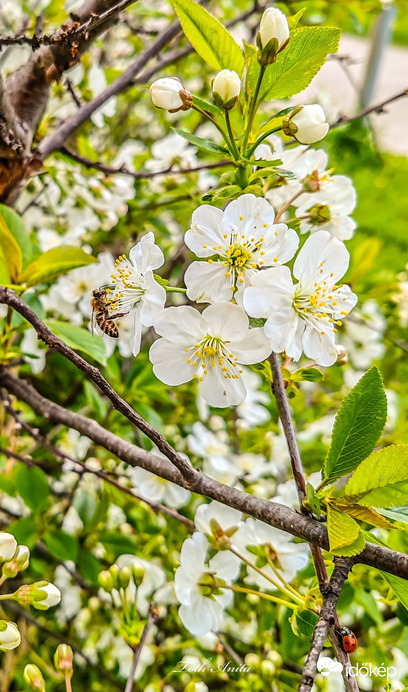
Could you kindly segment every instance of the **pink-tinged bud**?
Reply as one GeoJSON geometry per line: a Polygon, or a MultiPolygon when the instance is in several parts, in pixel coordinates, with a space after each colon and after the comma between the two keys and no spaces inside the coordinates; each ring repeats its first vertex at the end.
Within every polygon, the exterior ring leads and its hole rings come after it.
{"type": "Polygon", "coordinates": [[[33,664],[29,664],[25,666],[23,674],[24,679],[31,688],[33,690],[36,692],[46,692],[45,683],[44,679],[39,668],[33,664]]]}
{"type": "Polygon", "coordinates": [[[164,109],[172,113],[182,110],[186,110],[190,109],[193,102],[193,96],[186,90],[181,82],[178,78],[163,78],[156,81],[151,85],[150,90],[153,103],[157,108],[164,109]]]}
{"type": "Polygon", "coordinates": [[[73,671],[73,653],[72,649],[69,645],[65,644],[60,644],[57,648],[54,656],[54,660],[55,668],[59,671],[65,676],[72,677],[73,671]]]}

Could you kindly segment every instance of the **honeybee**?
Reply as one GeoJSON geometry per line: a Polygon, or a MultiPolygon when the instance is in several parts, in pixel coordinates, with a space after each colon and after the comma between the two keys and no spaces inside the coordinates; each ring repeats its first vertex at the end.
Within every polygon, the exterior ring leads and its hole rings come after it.
{"type": "Polygon", "coordinates": [[[119,331],[117,326],[114,321],[114,320],[125,316],[128,313],[117,313],[113,315],[110,314],[107,300],[108,294],[105,288],[93,289],[91,302],[92,310],[92,330],[95,322],[101,330],[110,337],[115,338],[119,338],[119,331]]]}

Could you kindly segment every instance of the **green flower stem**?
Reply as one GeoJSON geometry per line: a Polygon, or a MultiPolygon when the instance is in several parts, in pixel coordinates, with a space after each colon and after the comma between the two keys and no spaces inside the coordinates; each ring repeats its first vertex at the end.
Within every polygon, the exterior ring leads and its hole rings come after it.
{"type": "Polygon", "coordinates": [[[240,165],[238,168],[238,173],[239,183],[242,189],[244,189],[248,186],[247,167],[244,165],[240,165]]]}
{"type": "Polygon", "coordinates": [[[216,121],[211,115],[197,105],[193,103],[191,107],[203,117],[209,120],[218,130],[222,136],[226,143],[230,151],[234,156],[231,146],[227,133],[224,130],[216,121]]]}
{"type": "Polygon", "coordinates": [[[248,143],[249,138],[257,108],[258,103],[258,98],[261,86],[266,69],[266,65],[261,65],[259,74],[256,86],[255,91],[251,104],[248,119],[247,125],[243,140],[241,151],[244,156],[245,154],[248,143]]]}
{"type": "Polygon", "coordinates": [[[225,119],[229,136],[230,138],[232,150],[237,161],[239,160],[240,156],[238,149],[236,145],[234,135],[232,129],[230,117],[230,113],[227,109],[225,112],[225,119]]]}
{"type": "Polygon", "coordinates": [[[236,586],[232,586],[223,584],[218,584],[216,581],[214,585],[219,588],[226,589],[233,591],[237,593],[242,593],[256,595],[260,597],[278,604],[283,605],[293,610],[297,610],[298,606],[294,604],[269,594],[259,591],[252,589],[236,586]]]}
{"type": "MultiPolygon", "coordinates": [[[[268,554],[268,562],[271,568],[279,580],[284,586],[286,591],[289,591],[294,599],[300,600],[303,605],[304,601],[300,593],[285,579],[273,563],[268,554]]],[[[281,588],[283,587],[278,587],[281,588]]]]}
{"type": "Polygon", "coordinates": [[[252,147],[251,146],[247,153],[248,159],[253,154],[256,149],[262,142],[265,139],[270,135],[275,133],[281,130],[281,125],[278,126],[269,130],[259,137],[258,139],[252,147]]]}
{"type": "MultiPolygon", "coordinates": [[[[248,566],[255,570],[259,574],[268,581],[276,588],[286,593],[290,597],[298,601],[299,604],[304,605],[304,602],[299,593],[294,590],[290,585],[286,583],[286,587],[283,583],[280,584],[268,575],[254,563],[242,555],[231,546],[230,546],[229,550],[240,559],[248,566]]],[[[280,580],[280,577],[275,568],[273,567],[274,572],[275,572],[280,580]]],[[[281,580],[282,583],[285,580],[281,580]]]]}
{"type": "Polygon", "coordinates": [[[176,287],[165,285],[164,287],[167,292],[180,293],[184,293],[184,295],[187,291],[187,289],[186,288],[176,287]]]}

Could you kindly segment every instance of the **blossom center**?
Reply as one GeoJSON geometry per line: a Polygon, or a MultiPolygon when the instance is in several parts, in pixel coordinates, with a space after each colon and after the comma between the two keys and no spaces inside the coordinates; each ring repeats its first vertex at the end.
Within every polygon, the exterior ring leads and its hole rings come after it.
{"type": "Polygon", "coordinates": [[[238,379],[240,374],[243,372],[237,365],[238,357],[234,355],[229,347],[228,342],[224,342],[221,338],[207,335],[201,341],[193,346],[185,348],[187,359],[187,364],[194,370],[193,379],[197,379],[201,382],[212,370],[220,377],[227,379],[238,379]]]}
{"type": "MultiPolygon", "coordinates": [[[[303,287],[299,283],[295,290],[293,307],[300,317],[324,334],[328,331],[338,332],[337,327],[343,324],[341,320],[336,318],[340,315],[345,317],[348,313],[348,310],[342,310],[340,305],[346,301],[341,291],[341,286],[333,285],[328,285],[328,281],[324,280],[320,283],[315,281],[312,287],[303,287]]],[[[323,274],[323,263],[321,263],[319,269],[323,274]]]]}

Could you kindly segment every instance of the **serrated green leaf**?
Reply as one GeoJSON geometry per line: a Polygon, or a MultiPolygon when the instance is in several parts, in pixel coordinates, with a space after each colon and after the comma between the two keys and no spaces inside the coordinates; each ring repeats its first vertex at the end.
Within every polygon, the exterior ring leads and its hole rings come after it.
{"type": "Polygon", "coordinates": [[[11,282],[18,283],[22,269],[22,252],[15,238],[9,229],[7,224],[3,217],[0,213],[0,247],[5,261],[7,265],[11,282]]]}
{"type": "Polygon", "coordinates": [[[328,518],[327,523],[329,539],[330,552],[336,555],[349,556],[357,554],[364,548],[365,542],[359,526],[355,520],[349,515],[339,511],[328,503],[327,510],[327,514],[328,518]]]}
{"type": "Polygon", "coordinates": [[[278,54],[276,61],[267,70],[261,90],[262,97],[268,100],[286,98],[294,95],[304,90],[319,71],[329,54],[337,52],[341,33],[340,29],[329,27],[303,27],[292,31],[288,47],[278,54]]]}
{"type": "Polygon", "coordinates": [[[370,507],[366,507],[351,503],[349,504],[341,501],[344,498],[334,498],[330,501],[342,512],[344,512],[359,520],[370,524],[376,527],[390,529],[397,528],[377,511],[370,507]]]}
{"type": "Polygon", "coordinates": [[[42,255],[34,262],[28,266],[20,280],[29,286],[33,286],[56,278],[62,274],[73,269],[89,265],[95,263],[96,259],[79,248],[68,246],[59,246],[49,250],[42,255]]]}
{"type": "Polygon", "coordinates": [[[396,506],[405,502],[408,495],[408,445],[392,445],[372,454],[360,464],[348,482],[345,491],[344,498],[350,498],[355,502],[364,506],[384,508],[396,506]]]}
{"type": "Polygon", "coordinates": [[[194,95],[194,104],[198,106],[205,111],[210,113],[214,115],[221,115],[222,112],[220,108],[215,104],[209,102],[202,98],[198,96],[194,95]]]}
{"type": "Polygon", "coordinates": [[[29,237],[29,233],[22,219],[14,210],[7,206],[0,204],[0,216],[3,220],[16,241],[21,251],[22,257],[22,269],[25,269],[29,261],[32,251],[32,246],[29,237]]]}
{"type": "Polygon", "coordinates": [[[99,363],[105,366],[107,361],[105,345],[104,340],[98,335],[93,335],[86,329],[72,325],[68,323],[55,320],[46,321],[47,326],[71,348],[82,352],[89,356],[99,363]]]}
{"type": "Polygon", "coordinates": [[[176,128],[172,128],[175,133],[176,133],[195,146],[206,151],[220,153],[224,155],[229,153],[226,148],[209,139],[205,139],[193,134],[176,128]]]}
{"type": "Polygon", "coordinates": [[[49,484],[46,474],[39,467],[35,466],[29,468],[23,464],[20,464],[16,467],[15,476],[16,487],[19,494],[27,506],[35,513],[39,513],[46,503],[49,495],[49,484]]]}
{"type": "Polygon", "coordinates": [[[172,0],[183,30],[186,36],[198,54],[209,66],[218,71],[226,68],[237,72],[239,76],[242,76],[245,64],[242,52],[239,46],[225,27],[206,10],[193,0],[172,0]]]}
{"type": "Polygon", "coordinates": [[[379,513],[385,517],[392,520],[408,524],[408,506],[403,507],[396,507],[385,509],[379,509],[379,513]]]}
{"type": "Polygon", "coordinates": [[[297,26],[300,20],[304,13],[305,9],[306,8],[303,8],[300,10],[295,14],[287,17],[288,25],[290,30],[293,31],[297,26]]]}
{"type": "Polygon", "coordinates": [[[343,401],[336,417],[332,435],[332,441],[324,465],[324,476],[326,481],[333,481],[353,471],[373,450],[380,436],[386,421],[387,409],[387,402],[380,374],[373,365],[352,389],[343,401]]]}

